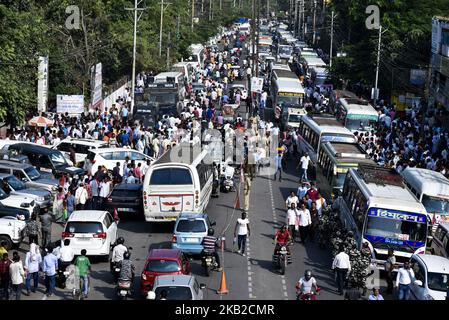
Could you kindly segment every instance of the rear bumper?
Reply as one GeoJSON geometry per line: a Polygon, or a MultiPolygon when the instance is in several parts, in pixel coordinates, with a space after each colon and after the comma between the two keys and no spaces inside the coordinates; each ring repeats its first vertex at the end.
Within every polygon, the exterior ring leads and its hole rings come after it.
{"type": "Polygon", "coordinates": [[[81,255],[81,250],[86,249],[87,253],[85,254],[88,256],[108,256],[110,252],[110,250],[109,245],[104,245],[100,248],[91,248],[88,246],[84,246],[74,245],[70,244],[71,248],[72,248],[75,255],[81,255]]]}
{"type": "Polygon", "coordinates": [[[192,254],[201,254],[201,253],[203,250],[203,246],[201,245],[193,245],[195,244],[190,245],[184,244],[172,243],[172,249],[178,249],[182,251],[183,253],[192,254]]]}
{"type": "Polygon", "coordinates": [[[108,213],[109,211],[112,215],[114,212],[116,208],[119,214],[139,214],[143,212],[143,208],[142,204],[134,204],[132,205],[128,203],[127,204],[123,203],[108,203],[106,206],[108,213]],[[126,210],[121,210],[121,209],[125,209],[126,210]]]}

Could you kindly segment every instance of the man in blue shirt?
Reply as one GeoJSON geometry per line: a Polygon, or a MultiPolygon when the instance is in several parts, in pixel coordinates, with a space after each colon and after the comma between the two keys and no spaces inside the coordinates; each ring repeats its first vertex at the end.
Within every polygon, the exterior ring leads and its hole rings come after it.
{"type": "Polygon", "coordinates": [[[123,130],[121,138],[121,142],[122,146],[123,147],[127,145],[128,145],[129,139],[129,134],[124,130],[123,130]]]}
{"type": "Polygon", "coordinates": [[[45,256],[43,260],[43,264],[42,268],[45,275],[45,279],[46,293],[48,297],[52,296],[54,294],[55,286],[55,278],[56,272],[58,268],[58,258],[52,253],[53,249],[51,245],[47,247],[48,252],[46,256],[45,256]]]}
{"type": "Polygon", "coordinates": [[[274,181],[276,180],[276,176],[279,171],[279,182],[283,181],[282,180],[282,152],[278,152],[278,154],[275,158],[275,171],[276,169],[274,176],[274,181]]]}

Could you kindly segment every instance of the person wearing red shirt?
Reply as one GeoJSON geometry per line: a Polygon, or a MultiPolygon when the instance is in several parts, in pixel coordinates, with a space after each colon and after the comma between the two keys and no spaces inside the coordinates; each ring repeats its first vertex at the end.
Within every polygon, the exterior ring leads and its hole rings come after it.
{"type": "Polygon", "coordinates": [[[9,300],[9,296],[10,278],[10,273],[9,268],[12,262],[8,257],[8,253],[4,253],[2,257],[2,260],[0,260],[0,275],[1,287],[3,290],[3,297],[5,300],[9,300]]]}
{"type": "Polygon", "coordinates": [[[312,201],[316,201],[318,198],[318,193],[319,193],[315,186],[315,184],[316,183],[312,182],[311,187],[307,192],[307,193],[309,196],[309,197],[312,201]]]}
{"type": "MultiPolygon", "coordinates": [[[[291,242],[292,239],[290,234],[285,225],[283,225],[280,230],[276,232],[275,238],[274,240],[275,244],[275,248],[274,255],[278,251],[281,246],[284,246],[291,242]]],[[[288,248],[287,246],[287,250],[289,250],[288,248]]]]}

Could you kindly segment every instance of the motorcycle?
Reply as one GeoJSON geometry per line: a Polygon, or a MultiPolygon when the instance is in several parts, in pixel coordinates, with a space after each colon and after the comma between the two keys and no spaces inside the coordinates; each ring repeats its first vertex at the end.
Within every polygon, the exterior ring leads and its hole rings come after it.
{"type": "Polygon", "coordinates": [[[117,288],[117,294],[121,300],[125,300],[132,295],[131,290],[132,292],[132,281],[129,279],[118,279],[117,288]]]}
{"type": "Polygon", "coordinates": [[[80,300],[83,298],[82,291],[82,282],[79,276],[77,275],[76,268],[73,264],[72,264],[67,267],[65,271],[63,271],[63,275],[65,278],[65,289],[70,291],[74,300],[80,300]]]}
{"type": "Polygon", "coordinates": [[[290,242],[289,244],[280,246],[277,247],[275,254],[273,254],[273,258],[272,262],[274,267],[279,271],[282,276],[283,274],[284,276],[287,265],[292,263],[292,259],[291,254],[288,249],[288,245],[290,245],[290,242]]]}
{"type": "Polygon", "coordinates": [[[114,277],[115,282],[117,282],[119,278],[121,270],[121,268],[120,264],[115,262],[111,262],[111,271],[114,277]]]}
{"type": "Polygon", "coordinates": [[[205,274],[208,278],[209,277],[212,270],[216,270],[218,266],[218,264],[213,253],[204,252],[201,259],[202,259],[202,265],[204,268],[205,274]]]}
{"type": "Polygon", "coordinates": [[[321,288],[318,287],[315,291],[312,291],[308,293],[304,293],[300,291],[300,287],[299,289],[297,285],[296,287],[297,291],[296,296],[297,294],[297,300],[305,300],[309,301],[312,300],[316,300],[316,296],[320,294],[321,288]]]}
{"type": "Polygon", "coordinates": [[[222,180],[221,187],[222,191],[226,192],[230,192],[235,191],[234,181],[233,177],[234,178],[235,169],[232,167],[228,165],[227,167],[226,165],[224,176],[222,180]]]}

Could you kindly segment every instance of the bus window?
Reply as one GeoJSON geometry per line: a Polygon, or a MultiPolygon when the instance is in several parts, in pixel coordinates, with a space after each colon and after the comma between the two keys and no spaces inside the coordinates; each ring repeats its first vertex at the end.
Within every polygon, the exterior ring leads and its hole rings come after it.
{"type": "Polygon", "coordinates": [[[319,137],[317,133],[315,131],[311,130],[311,136],[310,143],[312,147],[314,150],[318,150],[318,147],[319,137]]]}
{"type": "Polygon", "coordinates": [[[177,168],[166,168],[153,171],[150,181],[150,185],[189,185],[193,184],[191,175],[189,170],[185,169],[177,168]]]}
{"type": "Polygon", "coordinates": [[[355,206],[354,206],[352,214],[355,221],[359,229],[361,230],[363,229],[364,219],[365,214],[366,210],[367,201],[360,190],[358,188],[355,194],[355,206]]]}

